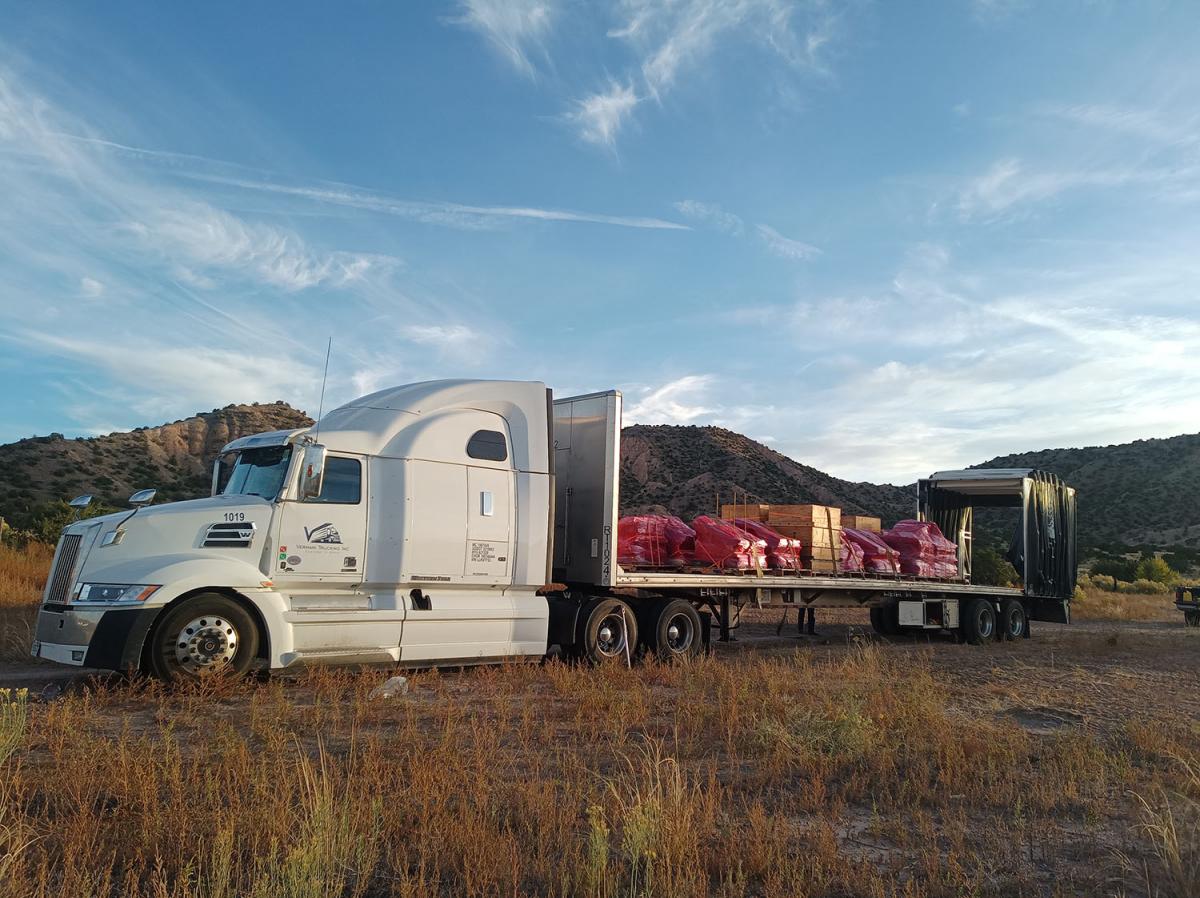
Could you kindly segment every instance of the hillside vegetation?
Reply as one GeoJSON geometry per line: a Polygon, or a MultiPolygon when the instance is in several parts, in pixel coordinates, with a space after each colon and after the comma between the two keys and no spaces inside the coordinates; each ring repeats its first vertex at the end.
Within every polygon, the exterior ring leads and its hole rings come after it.
{"type": "MultiPolygon", "coordinates": [[[[283,402],[232,405],[164,425],[91,438],[66,439],[59,433],[0,445],[0,514],[11,526],[55,533],[67,510],[59,503],[81,493],[91,493],[105,506],[123,507],[129,494],[141,488],[157,487],[159,502],[207,495],[212,461],[224,443],[250,433],[309,426],[311,418],[283,402]]],[[[916,487],[846,481],[800,463],[738,433],[717,427],[634,425],[623,429],[620,505],[624,513],[669,512],[685,518],[716,511],[718,502],[749,495],[751,501],[830,504],[850,512],[879,515],[887,525],[915,514],[916,487]]],[[[1184,565],[1200,558],[1200,434],[1110,446],[1047,450],[997,457],[978,467],[1035,467],[1055,472],[1079,490],[1080,545],[1119,554],[1126,551],[1172,551],[1184,565]]],[[[1014,522],[1002,512],[978,515],[975,537],[980,545],[1006,546],[1014,522]]]]}

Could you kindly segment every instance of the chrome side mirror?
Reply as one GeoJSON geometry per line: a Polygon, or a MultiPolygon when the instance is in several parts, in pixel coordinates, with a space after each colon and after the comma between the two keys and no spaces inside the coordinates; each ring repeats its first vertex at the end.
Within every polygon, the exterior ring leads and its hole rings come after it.
{"type": "Polygon", "coordinates": [[[323,483],[325,456],[326,450],[324,445],[314,443],[307,445],[304,449],[298,492],[301,500],[316,498],[320,495],[323,483]]]}
{"type": "Polygon", "coordinates": [[[138,491],[131,495],[128,501],[130,505],[139,508],[151,504],[156,494],[156,489],[151,488],[138,491]]]}
{"type": "Polygon", "coordinates": [[[89,494],[84,494],[73,499],[68,503],[70,507],[80,510],[81,511],[93,502],[93,496],[89,494]]]}

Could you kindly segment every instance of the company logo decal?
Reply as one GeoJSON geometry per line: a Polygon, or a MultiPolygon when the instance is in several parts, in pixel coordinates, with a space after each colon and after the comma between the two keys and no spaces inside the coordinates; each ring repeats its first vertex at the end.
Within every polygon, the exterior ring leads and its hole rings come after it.
{"type": "Polygon", "coordinates": [[[332,523],[327,522],[318,525],[310,530],[307,526],[304,528],[307,541],[312,543],[323,544],[341,544],[342,541],[339,533],[332,523]]]}

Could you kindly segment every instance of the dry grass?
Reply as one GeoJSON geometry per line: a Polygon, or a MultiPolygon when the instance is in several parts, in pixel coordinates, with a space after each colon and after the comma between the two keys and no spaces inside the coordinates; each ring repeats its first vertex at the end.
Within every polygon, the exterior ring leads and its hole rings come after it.
{"type": "Polygon", "coordinates": [[[44,588],[54,551],[53,547],[34,542],[24,549],[16,549],[0,543],[0,662],[28,659],[33,636],[37,606],[44,588]]]}
{"type": "Polygon", "coordinates": [[[1081,590],[1072,604],[1072,616],[1080,620],[1141,621],[1167,621],[1176,622],[1181,619],[1181,613],[1174,607],[1174,595],[1155,595],[1120,593],[1088,587],[1081,590]]]}
{"type": "Polygon", "coordinates": [[[1194,815],[1197,730],[1189,719],[1116,728],[1033,733],[1009,716],[963,707],[930,650],[895,651],[869,644],[819,655],[803,649],[704,658],[688,665],[590,669],[554,664],[412,674],[410,695],[385,702],[367,698],[381,675],[328,670],[260,683],[220,681],[171,692],[152,682],[101,681],[52,701],[9,710],[18,749],[0,764],[0,895],[22,898],[69,895],[186,898],[380,896],[779,896],[907,896],[1126,894],[1176,895],[1195,853],[1194,815]]]}

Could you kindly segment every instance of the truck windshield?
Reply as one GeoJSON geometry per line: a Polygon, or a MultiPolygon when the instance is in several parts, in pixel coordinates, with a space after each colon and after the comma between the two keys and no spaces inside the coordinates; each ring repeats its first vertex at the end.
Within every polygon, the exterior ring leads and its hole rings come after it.
{"type": "Polygon", "coordinates": [[[291,445],[251,448],[238,453],[221,493],[225,495],[252,495],[273,499],[279,494],[287,472],[292,451],[291,445]]]}

